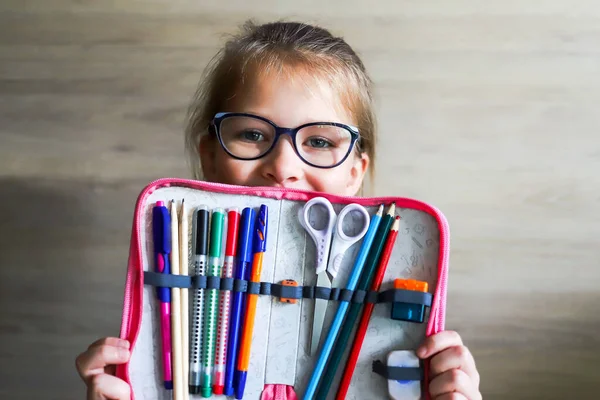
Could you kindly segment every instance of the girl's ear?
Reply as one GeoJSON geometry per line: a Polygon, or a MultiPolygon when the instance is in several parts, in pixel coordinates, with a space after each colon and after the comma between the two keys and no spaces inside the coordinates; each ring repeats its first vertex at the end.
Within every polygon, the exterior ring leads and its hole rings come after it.
{"type": "Polygon", "coordinates": [[[365,174],[369,166],[370,162],[370,158],[366,152],[362,152],[354,157],[353,164],[350,171],[350,174],[347,186],[349,196],[354,196],[361,190],[365,174]]]}
{"type": "Polygon", "coordinates": [[[200,139],[199,145],[199,149],[200,161],[203,174],[205,179],[210,182],[214,182],[216,173],[215,166],[215,157],[216,153],[215,144],[215,138],[211,135],[203,135],[200,139]]]}

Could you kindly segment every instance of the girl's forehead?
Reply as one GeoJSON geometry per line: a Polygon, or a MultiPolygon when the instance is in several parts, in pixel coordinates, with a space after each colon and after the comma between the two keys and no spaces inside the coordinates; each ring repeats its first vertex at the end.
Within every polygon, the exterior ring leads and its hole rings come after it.
{"type": "Polygon", "coordinates": [[[289,127],[297,126],[309,122],[338,122],[352,125],[356,124],[355,119],[349,110],[344,94],[339,92],[323,75],[313,73],[301,67],[288,68],[275,71],[263,70],[256,68],[246,73],[244,78],[227,104],[231,111],[254,113],[270,119],[279,125],[289,127]]]}

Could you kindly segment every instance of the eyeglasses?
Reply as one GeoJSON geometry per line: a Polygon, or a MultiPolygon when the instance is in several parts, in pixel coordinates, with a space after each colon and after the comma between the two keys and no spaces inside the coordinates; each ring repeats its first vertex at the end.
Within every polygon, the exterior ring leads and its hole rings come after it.
{"type": "Polygon", "coordinates": [[[334,122],[314,122],[305,124],[295,128],[286,128],[280,127],[268,119],[255,115],[244,113],[217,113],[211,123],[220,143],[225,151],[232,157],[242,160],[254,160],[266,156],[275,146],[281,135],[289,135],[296,153],[306,164],[320,168],[333,168],[344,162],[359,139],[359,133],[356,127],[334,122]]]}

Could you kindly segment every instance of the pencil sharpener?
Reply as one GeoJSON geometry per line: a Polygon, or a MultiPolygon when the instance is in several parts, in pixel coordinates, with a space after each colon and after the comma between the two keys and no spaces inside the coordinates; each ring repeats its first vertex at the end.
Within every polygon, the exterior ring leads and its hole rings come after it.
{"type": "MultiPolygon", "coordinates": [[[[395,320],[419,323],[423,323],[425,315],[425,305],[421,304],[416,304],[401,302],[394,302],[392,305],[391,318],[395,320]]],[[[397,289],[410,290],[424,292],[428,292],[428,282],[420,281],[409,279],[396,279],[394,282],[394,288],[397,289]]]]}
{"type": "MultiPolygon", "coordinates": [[[[282,286],[294,287],[298,287],[298,283],[296,281],[292,280],[285,280],[281,282],[282,286]]],[[[279,300],[283,303],[294,304],[296,304],[297,300],[298,299],[288,298],[283,298],[283,297],[279,300]]]]}

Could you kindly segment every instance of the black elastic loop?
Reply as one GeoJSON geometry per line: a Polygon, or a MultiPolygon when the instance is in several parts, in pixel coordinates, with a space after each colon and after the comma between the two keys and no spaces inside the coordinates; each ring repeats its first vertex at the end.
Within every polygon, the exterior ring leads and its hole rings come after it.
{"type": "Polygon", "coordinates": [[[314,296],[315,298],[320,299],[329,300],[330,298],[331,290],[333,289],[322,287],[317,286],[315,287],[314,296]]]}
{"type": "Polygon", "coordinates": [[[356,292],[355,290],[352,300],[353,303],[363,303],[366,295],[366,292],[363,290],[357,290],[356,292]]]}
{"type": "Polygon", "coordinates": [[[343,289],[340,291],[339,301],[348,302],[349,302],[352,300],[353,294],[353,290],[343,289]]]}
{"type": "Polygon", "coordinates": [[[248,281],[236,279],[234,280],[233,291],[238,292],[246,292],[248,289],[248,281]]]}
{"type": "Polygon", "coordinates": [[[315,298],[315,287],[311,286],[306,286],[302,287],[302,297],[304,298],[311,299],[315,298]]]}
{"type": "Polygon", "coordinates": [[[337,301],[339,298],[340,293],[340,289],[338,288],[332,288],[331,291],[329,299],[335,301],[337,301]]]}
{"type": "Polygon", "coordinates": [[[193,276],[192,279],[192,287],[196,289],[205,289],[207,286],[207,277],[205,276],[193,276]]]}
{"type": "Polygon", "coordinates": [[[419,304],[424,305],[430,307],[432,302],[432,296],[429,292],[424,292],[401,289],[391,289],[379,294],[378,297],[378,303],[394,303],[398,302],[414,304],[419,304]]]}
{"type": "Polygon", "coordinates": [[[302,288],[300,287],[288,286],[282,286],[281,289],[281,293],[279,296],[280,298],[293,299],[298,299],[302,298],[302,288]]]}
{"type": "Polygon", "coordinates": [[[302,298],[302,287],[296,286],[288,286],[280,284],[271,284],[271,295],[276,297],[288,299],[298,299],[302,298]]]}
{"type": "Polygon", "coordinates": [[[176,287],[191,288],[191,281],[190,276],[182,275],[163,274],[149,271],[144,271],[144,284],[150,285],[158,287],[176,287]]]}
{"type": "Polygon", "coordinates": [[[372,363],[372,371],[383,377],[388,380],[407,381],[422,381],[424,376],[422,368],[418,367],[393,367],[384,365],[381,361],[377,360],[372,363]]]}
{"type": "Polygon", "coordinates": [[[271,288],[272,284],[267,282],[261,282],[260,287],[260,294],[263,295],[271,295],[271,288]]]}
{"type": "Polygon", "coordinates": [[[279,284],[271,284],[271,295],[277,297],[284,297],[281,295],[282,291],[283,285],[279,284]]]}
{"type": "Polygon", "coordinates": [[[210,276],[208,277],[207,278],[207,284],[206,288],[209,289],[218,289],[220,288],[220,284],[221,278],[219,277],[214,276],[210,276]]]}
{"type": "Polygon", "coordinates": [[[197,289],[213,289],[271,296],[290,299],[320,299],[332,301],[343,301],[361,304],[366,303],[403,303],[423,305],[430,308],[433,298],[432,293],[400,289],[390,289],[382,292],[359,290],[353,291],[348,289],[332,288],[313,286],[288,286],[266,282],[249,282],[244,280],[229,278],[164,274],[151,271],[144,271],[144,284],[159,287],[197,289]]]}
{"type": "Polygon", "coordinates": [[[365,301],[367,303],[377,303],[378,299],[378,292],[374,291],[369,291],[366,296],[365,301]]]}
{"type": "Polygon", "coordinates": [[[234,279],[232,278],[222,278],[221,281],[220,286],[220,290],[226,291],[230,291],[233,289],[234,283],[234,279]]]}
{"type": "Polygon", "coordinates": [[[259,294],[261,285],[260,282],[248,282],[247,291],[248,294],[259,294]]]}

